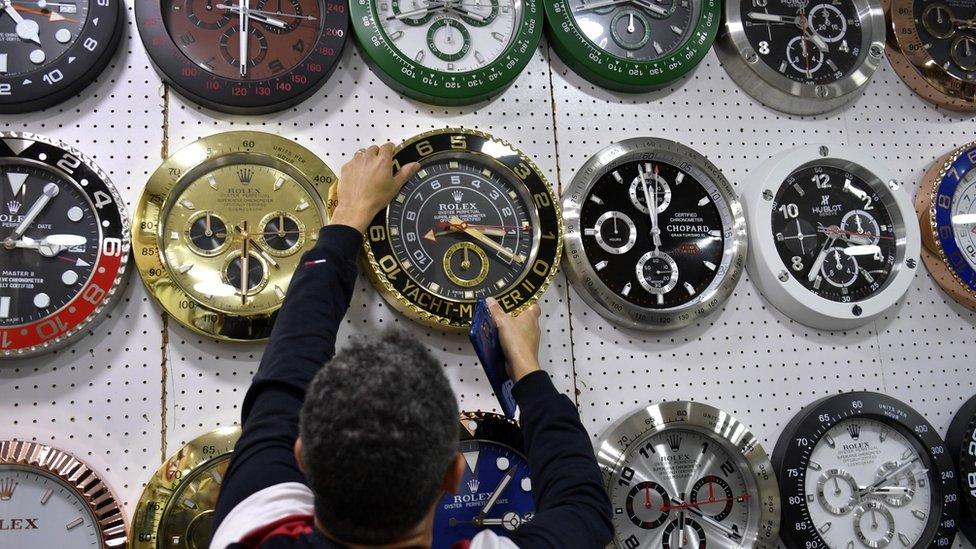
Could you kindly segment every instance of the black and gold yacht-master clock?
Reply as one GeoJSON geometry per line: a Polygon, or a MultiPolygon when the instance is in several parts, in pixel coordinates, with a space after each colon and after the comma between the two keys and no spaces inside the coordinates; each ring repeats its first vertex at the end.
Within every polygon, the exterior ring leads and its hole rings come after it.
{"type": "Polygon", "coordinates": [[[189,548],[193,549],[210,547],[213,515],[219,493],[234,447],[241,432],[240,426],[220,428],[200,436],[189,442],[160,466],[146,486],[136,508],[129,535],[129,549],[189,548]]]}
{"type": "Polygon", "coordinates": [[[0,548],[86,548],[99,549],[124,548],[126,543],[125,518],[120,504],[110,489],[93,469],[69,453],[40,443],[16,440],[0,440],[0,525],[0,548]]]}
{"type": "Polygon", "coordinates": [[[256,340],[268,337],[277,311],[282,303],[292,275],[303,252],[315,245],[319,230],[328,220],[323,198],[335,179],[333,172],[309,150],[285,138],[261,132],[243,131],[215,134],[192,143],[171,156],[152,174],[135,212],[133,247],[137,266],[150,293],[171,317],[198,333],[225,340],[256,340]]]}
{"type": "Polygon", "coordinates": [[[408,181],[388,207],[376,216],[367,231],[365,247],[368,275],[388,303],[413,319],[430,326],[462,329],[470,325],[477,299],[494,296],[508,313],[522,311],[539,299],[553,279],[561,255],[563,226],[556,198],[543,174],[527,156],[506,142],[476,130],[444,129],[417,135],[399,146],[394,157],[394,168],[419,161],[422,169],[408,181]]]}

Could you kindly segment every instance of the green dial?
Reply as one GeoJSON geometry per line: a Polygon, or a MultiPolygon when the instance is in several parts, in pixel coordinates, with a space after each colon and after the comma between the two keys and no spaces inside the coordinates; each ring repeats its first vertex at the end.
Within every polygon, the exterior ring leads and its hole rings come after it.
{"type": "Polygon", "coordinates": [[[350,0],[350,6],[355,36],[365,59],[384,82],[402,94],[417,100],[440,105],[466,105],[485,99],[504,90],[525,67],[538,47],[542,31],[543,8],[533,0],[350,0]]]}
{"type": "Polygon", "coordinates": [[[645,92],[668,85],[688,73],[702,60],[714,41],[720,21],[721,0],[553,0],[545,2],[547,31],[551,44],[562,60],[581,76],[599,86],[622,92],[645,92]]]}

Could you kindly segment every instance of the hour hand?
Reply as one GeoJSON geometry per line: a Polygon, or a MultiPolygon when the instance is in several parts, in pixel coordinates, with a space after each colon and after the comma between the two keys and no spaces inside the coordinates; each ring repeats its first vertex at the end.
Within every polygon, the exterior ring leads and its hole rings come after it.
{"type": "Polygon", "coordinates": [[[32,249],[37,250],[39,254],[45,257],[54,257],[63,251],[75,247],[85,245],[88,240],[84,237],[79,235],[61,234],[50,235],[39,240],[35,240],[28,237],[24,237],[14,242],[15,248],[32,249]]]}

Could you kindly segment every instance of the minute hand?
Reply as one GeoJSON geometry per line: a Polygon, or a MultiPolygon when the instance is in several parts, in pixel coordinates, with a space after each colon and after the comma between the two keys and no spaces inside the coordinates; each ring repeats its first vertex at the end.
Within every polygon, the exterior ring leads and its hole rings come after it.
{"type": "Polygon", "coordinates": [[[450,221],[451,225],[459,227],[461,231],[473,237],[480,242],[496,251],[506,257],[518,263],[523,263],[525,260],[524,256],[516,254],[511,250],[502,246],[486,236],[480,231],[470,227],[459,218],[453,217],[450,221]]]}

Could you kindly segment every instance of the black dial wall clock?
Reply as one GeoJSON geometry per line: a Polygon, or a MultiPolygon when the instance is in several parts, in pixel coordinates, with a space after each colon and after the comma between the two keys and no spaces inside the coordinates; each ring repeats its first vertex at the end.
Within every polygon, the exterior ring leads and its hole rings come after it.
{"type": "Polygon", "coordinates": [[[218,429],[200,436],[186,444],[161,465],[147,484],[137,504],[129,537],[129,548],[134,549],[158,549],[163,547],[180,548],[205,548],[210,546],[213,523],[213,515],[221,485],[241,429],[235,426],[218,429]]]}
{"type": "Polygon", "coordinates": [[[136,15],[139,31],[151,59],[166,81],[187,98],[211,109],[237,114],[260,114],[286,109],[306,99],[321,87],[335,69],[347,38],[349,17],[346,1],[338,0],[136,0],[136,15]]]}
{"type": "Polygon", "coordinates": [[[675,142],[654,138],[633,138],[612,145],[596,153],[580,169],[563,196],[569,278],[582,296],[597,312],[615,323],[638,329],[670,329],[685,326],[718,308],[730,295],[744,268],[746,253],[746,223],[733,188],[717,168],[697,152],[675,142]]]}
{"type": "Polygon", "coordinates": [[[123,0],[68,0],[64,2],[49,2],[45,0],[4,0],[0,6],[0,35],[3,39],[3,46],[0,50],[0,113],[7,114],[24,112],[48,107],[72,97],[94,81],[110,61],[125,29],[124,4],[123,0]]]}
{"type": "Polygon", "coordinates": [[[564,229],[556,199],[546,179],[531,160],[508,143],[476,130],[446,129],[420,134],[401,144],[394,155],[394,168],[418,161],[422,169],[408,181],[390,205],[376,216],[366,233],[367,273],[387,302],[411,318],[429,326],[464,329],[470,326],[477,299],[494,296],[507,312],[520,312],[538,300],[552,281],[560,259],[564,229]]]}
{"type": "Polygon", "coordinates": [[[730,0],[725,3],[723,27],[716,42],[716,53],[730,76],[746,93],[769,107],[789,114],[806,115],[821,114],[838,108],[858,98],[882,61],[885,42],[885,23],[883,9],[877,0],[730,0]]]}
{"type": "Polygon", "coordinates": [[[800,323],[823,330],[844,330],[866,323],[893,307],[909,288],[917,266],[920,247],[919,231],[906,193],[883,165],[856,150],[839,146],[809,145],[786,151],[765,162],[751,174],[742,195],[750,237],[749,273],[766,298],[780,311],[800,323]]]}
{"type": "Polygon", "coordinates": [[[626,549],[660,547],[666,549],[688,547],[775,548],[780,524],[780,498],[774,471],[764,450],[748,428],[727,413],[705,404],[679,401],[652,405],[618,419],[600,437],[595,449],[613,511],[614,534],[613,546],[626,549]]]}
{"type": "Polygon", "coordinates": [[[959,520],[959,528],[971,542],[976,541],[976,395],[967,401],[957,412],[948,429],[946,437],[946,443],[950,455],[956,466],[957,476],[960,486],[961,500],[959,520]]]}
{"type": "Polygon", "coordinates": [[[690,72],[702,60],[714,41],[721,17],[721,2],[717,0],[554,0],[545,2],[547,35],[558,56],[579,75],[599,86],[622,92],[643,92],[666,86],[690,72]]]}
{"type": "Polygon", "coordinates": [[[536,52],[542,34],[543,7],[535,0],[350,0],[354,33],[364,58],[385,83],[407,97],[438,105],[461,105],[470,104],[500,93],[516,78],[536,52]]]}
{"type": "Polygon", "coordinates": [[[130,243],[129,223],[124,204],[106,174],[89,159],[73,148],[53,140],[29,133],[0,132],[0,266],[0,357],[26,357],[58,349],[82,338],[102,320],[119,299],[126,278],[130,243]]]}
{"type": "Polygon", "coordinates": [[[0,547],[11,548],[39,547],[54,548],[92,547],[104,549],[126,547],[126,526],[122,508],[110,489],[95,471],[71,454],[43,444],[14,440],[2,440],[0,444],[0,526],[0,547]]]}
{"type": "Polygon", "coordinates": [[[478,412],[463,412],[460,418],[460,438],[458,450],[464,457],[466,465],[459,492],[455,494],[446,493],[440,501],[435,512],[433,542],[433,549],[451,549],[459,539],[472,539],[482,530],[489,529],[501,535],[515,531],[532,519],[535,508],[532,489],[532,481],[527,458],[524,453],[522,434],[516,422],[497,414],[478,412]]]}
{"type": "Polygon", "coordinates": [[[267,338],[302,254],[316,245],[320,228],[328,221],[323,198],[336,178],[330,169],[309,150],[285,138],[261,132],[240,131],[215,134],[188,145],[166,160],[152,175],[136,208],[134,243],[136,264],[149,292],[171,317],[196,332],[219,339],[249,341],[267,338]]]}
{"type": "Polygon", "coordinates": [[[772,461],[779,477],[783,505],[781,538],[788,549],[861,549],[950,547],[955,534],[959,493],[950,458],[944,443],[935,430],[920,414],[904,403],[882,394],[869,392],[853,392],[826,397],[806,406],[787,424],[774,449],[772,461]]]}

